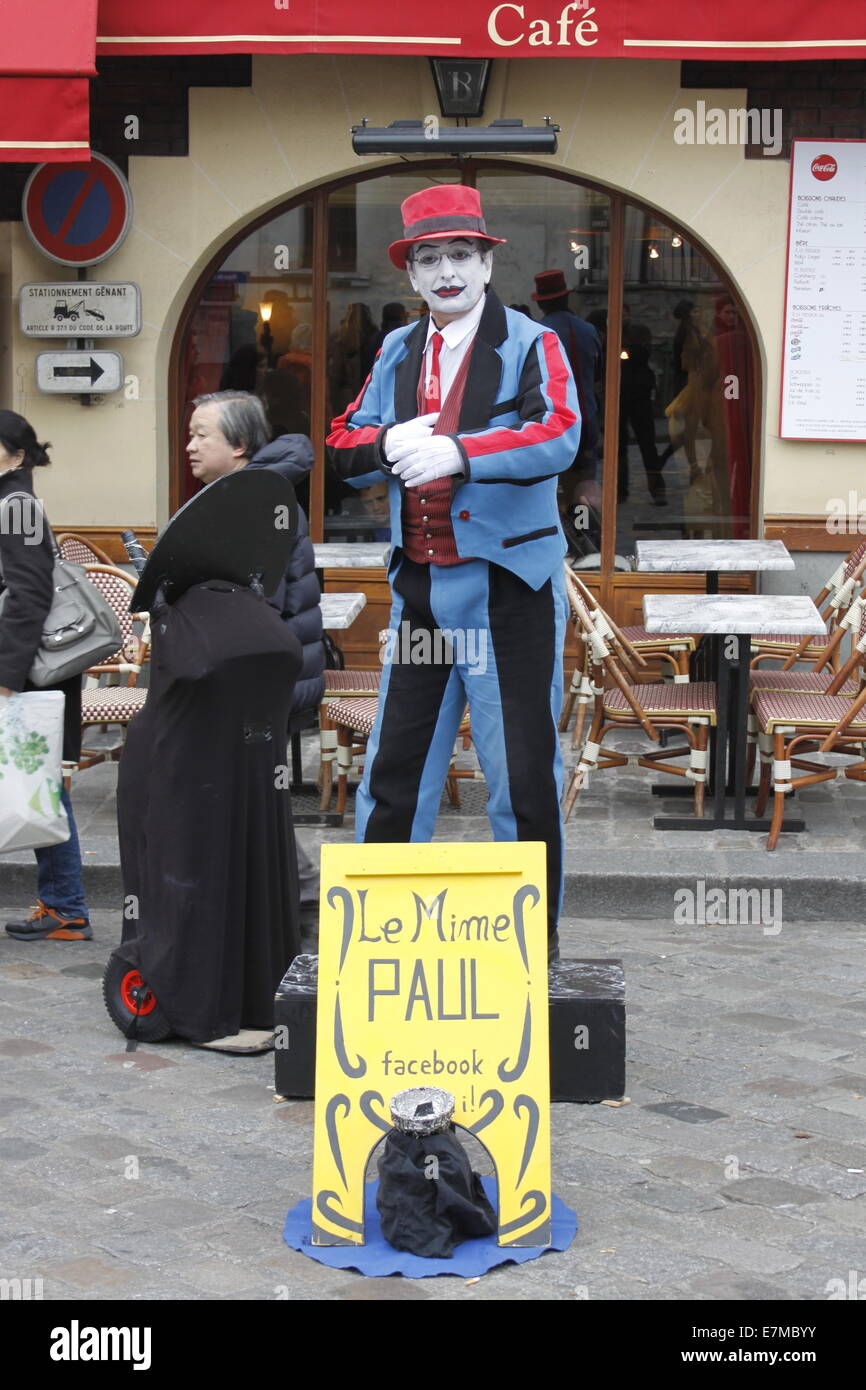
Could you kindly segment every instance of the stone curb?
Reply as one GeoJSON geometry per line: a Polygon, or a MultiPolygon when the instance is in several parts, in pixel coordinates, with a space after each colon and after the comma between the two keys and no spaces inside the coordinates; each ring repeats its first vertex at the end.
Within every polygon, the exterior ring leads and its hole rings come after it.
{"type": "MultiPolygon", "coordinates": [[[[782,891],[782,919],[789,921],[863,922],[866,917],[866,874],[851,874],[851,856],[844,854],[820,856],[820,875],[813,859],[800,855],[743,851],[713,854],[711,863],[698,851],[658,851],[644,857],[640,868],[632,872],[623,868],[623,855],[595,852],[590,865],[566,868],[563,915],[615,919],[673,919],[676,892],[703,882],[706,888],[782,891]]],[[[123,894],[119,862],[99,853],[84,866],[85,892],[92,908],[120,908],[123,894]]],[[[33,860],[0,862],[0,901],[16,905],[33,901],[36,886],[33,860]]]]}

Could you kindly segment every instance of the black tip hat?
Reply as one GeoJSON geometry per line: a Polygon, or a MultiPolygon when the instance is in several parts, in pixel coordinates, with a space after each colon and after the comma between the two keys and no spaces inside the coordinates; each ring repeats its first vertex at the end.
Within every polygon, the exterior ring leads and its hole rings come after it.
{"type": "Polygon", "coordinates": [[[297,503],[291,482],[270,469],[241,470],[216,480],[181,507],[164,530],[150,554],[130,603],[130,611],[147,611],[153,606],[158,588],[162,585],[170,602],[175,600],[192,585],[216,578],[248,586],[257,575],[266,594],[273,593],[286,570],[297,528],[297,503]]]}

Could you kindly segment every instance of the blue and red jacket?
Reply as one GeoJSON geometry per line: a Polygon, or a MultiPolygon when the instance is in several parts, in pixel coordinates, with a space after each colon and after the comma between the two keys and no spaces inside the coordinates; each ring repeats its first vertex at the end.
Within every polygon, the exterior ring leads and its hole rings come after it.
{"type": "MultiPolygon", "coordinates": [[[[575,384],[558,335],[522,314],[506,308],[490,290],[474,341],[458,430],[453,436],[464,458],[464,471],[453,479],[451,517],[459,556],[486,559],[510,570],[538,590],[561,564],[566,548],[557,506],[557,475],[571,465],[579,448],[581,425],[575,384]]],[[[390,425],[417,417],[417,392],[428,323],[426,318],[388,334],[358,398],[334,422],[326,444],[339,475],[358,489],[370,486],[385,475],[388,479],[393,546],[401,547],[403,486],[392,475],[382,452],[383,436],[390,425]]]]}

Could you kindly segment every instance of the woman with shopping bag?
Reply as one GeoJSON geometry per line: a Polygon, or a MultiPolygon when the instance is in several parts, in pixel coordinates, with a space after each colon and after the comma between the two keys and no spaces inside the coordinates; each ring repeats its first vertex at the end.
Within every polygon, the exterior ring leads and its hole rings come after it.
{"type": "MultiPolygon", "coordinates": [[[[49,734],[30,727],[49,717],[55,700],[45,701],[42,690],[34,703],[34,716],[27,720],[27,702],[13,699],[17,693],[34,689],[27,678],[41,643],[44,623],[52,605],[54,561],[51,531],[33,491],[33,468],[50,464],[46,446],[38,443],[34,429],[24,417],[9,410],[0,410],[0,593],[6,592],[0,619],[0,728],[6,729],[19,755],[11,760],[7,784],[11,785],[11,768],[31,770],[45,753],[49,734]]],[[[55,789],[68,821],[69,838],[63,838],[62,813],[58,810],[53,825],[47,824],[36,853],[38,880],[38,902],[28,918],[6,923],[7,934],[18,940],[91,940],[92,932],[82,884],[80,848],[70,798],[58,776],[55,789]]],[[[81,674],[51,688],[65,696],[62,759],[76,763],[80,752],[81,674]]]]}

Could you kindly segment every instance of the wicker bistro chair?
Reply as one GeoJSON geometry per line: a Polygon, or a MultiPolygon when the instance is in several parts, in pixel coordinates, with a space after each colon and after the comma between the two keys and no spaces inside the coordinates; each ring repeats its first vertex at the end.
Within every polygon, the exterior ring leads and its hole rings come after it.
{"type": "Polygon", "coordinates": [[[655,634],[648,631],[645,626],[637,624],[618,627],[601,607],[590,590],[573,570],[566,564],[566,573],[592,617],[596,610],[601,614],[610,634],[614,636],[620,648],[620,662],[625,666],[645,668],[647,664],[645,657],[667,661],[672,669],[671,674],[675,683],[686,683],[689,679],[689,655],[696,650],[695,637],[689,634],[655,634]],[[623,660],[623,652],[629,653],[629,664],[623,660]]]}
{"type": "MultiPolygon", "coordinates": [[[[84,673],[94,684],[86,684],[82,692],[82,730],[116,724],[126,727],[143,707],[147,696],[147,689],[136,684],[143,665],[149,656],[149,614],[130,614],[129,603],[137,581],[118,567],[104,564],[86,564],[84,567],[89,581],[98,588],[115,613],[123,636],[123,643],[118,652],[84,673]],[[124,682],[104,685],[99,682],[102,676],[124,682]],[[136,623],[143,623],[143,632],[136,633],[136,623]]],[[[85,769],[101,761],[119,759],[121,750],[86,749],[83,739],[79,768],[85,769]]]]}
{"type": "MultiPolygon", "coordinates": [[[[850,634],[854,646],[851,651],[857,651],[857,644],[866,631],[866,589],[865,589],[848,603],[845,609],[837,612],[835,626],[831,628],[831,636],[823,652],[816,660],[813,668],[816,673],[825,673],[825,668],[830,663],[830,670],[826,674],[832,677],[839,668],[841,647],[846,634],[850,634]]],[[[789,658],[777,674],[789,674],[794,658],[789,658]]]]}
{"type": "MultiPolygon", "coordinates": [[[[343,815],[346,805],[349,774],[355,773],[360,776],[362,769],[362,760],[378,711],[378,698],[359,697],[331,700],[326,712],[330,724],[336,731],[337,745],[336,749],[338,774],[336,812],[343,815]]],[[[459,809],[461,803],[457,782],[460,778],[482,779],[483,775],[474,769],[459,769],[455,767],[455,755],[453,751],[445,785],[451,804],[459,809]]],[[[464,749],[470,747],[471,731],[467,712],[461,722],[457,735],[464,749]]]]}
{"type": "MultiPolygon", "coordinates": [[[[576,700],[577,708],[572,738],[572,749],[581,746],[587,711],[593,704],[596,692],[593,686],[591,648],[586,641],[578,611],[573,600],[578,601],[580,611],[588,612],[597,634],[617,658],[620,668],[634,686],[642,684],[642,672],[648,666],[640,647],[647,656],[660,658],[671,663],[674,684],[687,683],[689,654],[696,648],[692,635],[659,635],[647,633],[645,628],[638,626],[620,628],[611,620],[579,578],[566,565],[566,590],[569,597],[576,636],[583,649],[583,665],[575,670],[569,695],[559,727],[562,731],[566,726],[572,703],[576,700]],[[628,633],[637,634],[637,646],[628,633]]],[[[683,754],[688,753],[688,747],[679,750],[683,754]]]]}
{"type": "Polygon", "coordinates": [[[862,681],[862,666],[858,682],[857,672],[866,643],[866,590],[853,602],[839,622],[832,638],[809,670],[790,670],[788,662],[779,670],[749,670],[749,694],[747,780],[751,780],[759,738],[760,727],[753,703],[761,693],[797,696],[828,695],[852,698],[858,694],[862,681]],[[851,632],[855,652],[839,670],[831,663],[846,632],[851,632]]]}
{"type": "Polygon", "coordinates": [[[839,646],[843,633],[840,629],[841,620],[850,607],[866,573],[866,540],[860,542],[830,577],[815,599],[815,605],[820,611],[823,604],[828,604],[821,615],[828,626],[829,637],[811,634],[802,635],[764,634],[751,638],[752,668],[767,660],[783,660],[782,671],[790,670],[798,661],[806,660],[821,663],[816,669],[821,670],[826,660],[831,660],[835,671],[839,666],[839,646]]]}
{"type": "Polygon", "coordinates": [[[74,533],[61,533],[55,537],[62,558],[72,563],[84,566],[95,563],[113,565],[112,558],[92,542],[74,533]]]}
{"type": "Polygon", "coordinates": [[[673,683],[686,683],[690,680],[689,669],[689,657],[696,649],[696,642],[694,636],[689,634],[652,634],[642,625],[626,625],[621,630],[622,636],[631,643],[637,653],[647,657],[669,661],[673,669],[673,683]]]}
{"type": "Polygon", "coordinates": [[[861,595],[851,606],[840,624],[852,632],[853,652],[839,671],[822,672],[818,669],[803,673],[788,671],[753,673],[752,679],[761,678],[751,689],[750,736],[756,737],[761,759],[761,773],[756,806],[756,814],[763,815],[773,783],[774,803],[767,849],[775,849],[783,824],[785,795],[797,788],[836,778],[840,773],[854,780],[866,780],[866,685],[863,678],[866,655],[866,599],[861,595]],[[859,762],[842,768],[812,763],[799,755],[816,751],[854,754],[859,749],[859,762]],[[793,777],[792,767],[807,773],[806,777],[793,777]]]}
{"type": "MultiPolygon", "coordinates": [[[[566,564],[565,568],[567,592],[577,594],[603,640],[611,642],[615,647],[621,666],[634,684],[641,684],[641,672],[647,668],[647,658],[661,660],[670,664],[674,683],[687,683],[689,679],[689,656],[697,647],[692,635],[651,634],[641,625],[631,625],[621,628],[615,624],[577,574],[566,564]]],[[[578,640],[583,644],[584,660],[574,671],[569,689],[566,694],[559,724],[560,733],[566,730],[576,703],[577,709],[571,747],[580,746],[587,707],[594,701],[589,670],[588,650],[572,606],[572,615],[578,640]]]]}
{"type": "MultiPolygon", "coordinates": [[[[318,783],[320,792],[320,812],[328,811],[333,790],[333,769],[337,759],[338,737],[338,727],[331,719],[328,713],[328,707],[332,702],[345,698],[351,700],[378,698],[381,682],[381,664],[380,668],[351,670],[329,668],[325,670],[325,686],[319,709],[320,747],[320,766],[318,783]]],[[[388,636],[388,629],[381,629],[378,634],[380,654],[380,663],[384,662],[384,651],[388,636]]]]}
{"type": "Polygon", "coordinates": [[[579,792],[586,784],[591,772],[632,763],[693,780],[695,815],[703,816],[708,757],[709,729],[716,725],[716,685],[710,682],[631,685],[625,680],[616,657],[594,628],[591,618],[577,596],[572,596],[576,614],[582,624],[591,653],[594,711],[588,738],[563,800],[563,814],[567,821],[579,792]],[[642,729],[654,742],[659,742],[659,729],[677,730],[686,736],[687,746],[637,754],[620,753],[603,747],[606,736],[616,728],[642,729]],[[688,753],[689,768],[673,766],[671,761],[688,753]]]}
{"type": "Polygon", "coordinates": [[[866,685],[854,698],[841,695],[774,692],[761,692],[755,699],[754,710],[758,723],[761,758],[761,776],[756,805],[756,815],[764,814],[772,785],[774,801],[767,850],[775,850],[783,824],[785,796],[796,789],[837,778],[840,773],[847,778],[866,782],[866,690],[866,685]],[[816,764],[793,754],[816,750],[820,752],[852,753],[858,758],[854,764],[842,768],[816,764]],[[801,769],[807,775],[793,776],[792,768],[801,769]]]}
{"type": "Polygon", "coordinates": [[[327,811],[330,805],[333,789],[333,769],[338,756],[338,727],[329,714],[329,706],[335,702],[356,703],[362,701],[371,701],[374,715],[379,693],[381,678],[381,670],[344,670],[326,669],[324,693],[319,708],[320,754],[319,788],[320,792],[320,811],[327,811]]]}
{"type": "Polygon", "coordinates": [[[558,728],[560,732],[566,730],[573,705],[577,705],[572,737],[572,748],[578,748],[582,745],[587,711],[593,705],[596,692],[593,682],[593,668],[591,647],[583,622],[584,615],[588,614],[594,630],[602,642],[609,642],[619,656],[621,665],[631,682],[637,685],[641,668],[646,668],[646,662],[634,650],[579,578],[566,566],[566,591],[569,598],[571,616],[582,657],[580,664],[574,669],[570,689],[565,698],[558,728]]]}

